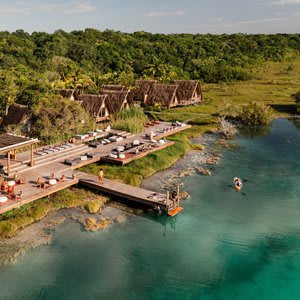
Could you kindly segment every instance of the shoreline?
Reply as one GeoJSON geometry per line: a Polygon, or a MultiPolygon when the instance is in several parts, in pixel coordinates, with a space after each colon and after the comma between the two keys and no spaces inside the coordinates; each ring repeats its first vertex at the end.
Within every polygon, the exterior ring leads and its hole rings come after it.
{"type": "MultiPolygon", "coordinates": [[[[25,253],[38,247],[47,245],[52,242],[56,228],[61,225],[67,220],[72,220],[80,224],[82,229],[88,231],[93,231],[102,230],[114,224],[124,224],[128,218],[134,217],[140,214],[146,213],[144,209],[135,208],[125,204],[111,200],[105,204],[100,213],[90,213],[81,207],[69,208],[59,210],[51,213],[39,221],[33,223],[18,231],[15,236],[7,239],[0,239],[0,265],[12,264],[22,257],[25,253]]],[[[221,157],[216,149],[216,141],[222,138],[216,133],[204,133],[195,138],[190,139],[191,143],[196,144],[203,144],[204,150],[190,150],[170,167],[162,171],[160,171],[142,181],[141,187],[147,188],[159,192],[163,192],[174,189],[178,183],[182,186],[182,177],[192,176],[198,173],[197,167],[205,166],[205,168],[212,170],[214,165],[221,157]]],[[[190,195],[186,195],[186,199],[190,195]]]]}

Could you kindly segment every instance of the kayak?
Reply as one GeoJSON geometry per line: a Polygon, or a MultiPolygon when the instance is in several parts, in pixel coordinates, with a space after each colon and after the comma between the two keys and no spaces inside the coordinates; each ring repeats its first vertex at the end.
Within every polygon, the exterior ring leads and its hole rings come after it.
{"type": "Polygon", "coordinates": [[[236,177],[234,177],[233,182],[234,186],[236,190],[237,191],[241,191],[241,190],[243,186],[242,180],[240,178],[236,177]]]}

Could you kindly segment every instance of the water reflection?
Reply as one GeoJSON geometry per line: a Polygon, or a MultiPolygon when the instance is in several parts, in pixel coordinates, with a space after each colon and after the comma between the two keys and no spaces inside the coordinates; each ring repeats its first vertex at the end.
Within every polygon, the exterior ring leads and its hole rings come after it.
{"type": "Polygon", "coordinates": [[[252,127],[248,126],[244,126],[240,129],[240,133],[245,136],[250,138],[253,139],[257,137],[260,137],[269,135],[271,131],[271,126],[256,126],[252,127]]]}

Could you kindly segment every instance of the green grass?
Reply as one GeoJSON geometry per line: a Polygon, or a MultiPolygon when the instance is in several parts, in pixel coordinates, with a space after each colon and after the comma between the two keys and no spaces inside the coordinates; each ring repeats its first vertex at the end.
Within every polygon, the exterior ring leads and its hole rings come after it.
{"type": "Polygon", "coordinates": [[[1,215],[0,218],[0,238],[6,238],[13,237],[19,229],[21,229],[33,223],[42,219],[50,213],[61,209],[77,207],[86,205],[90,202],[97,203],[99,211],[103,205],[107,200],[107,198],[86,190],[80,189],[73,190],[67,189],[57,193],[50,198],[44,198],[23,206],[18,209],[15,209],[1,215]]]}

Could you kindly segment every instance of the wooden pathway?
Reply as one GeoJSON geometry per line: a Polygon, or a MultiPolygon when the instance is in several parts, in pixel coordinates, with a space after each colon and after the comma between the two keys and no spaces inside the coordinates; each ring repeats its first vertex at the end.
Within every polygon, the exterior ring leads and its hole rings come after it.
{"type": "Polygon", "coordinates": [[[77,176],[79,179],[79,184],[90,188],[98,190],[107,194],[116,196],[148,205],[151,206],[156,207],[158,206],[166,210],[167,203],[166,202],[166,195],[164,194],[158,193],[148,190],[132,186],[122,183],[107,179],[104,179],[103,184],[99,183],[97,176],[92,175],[81,172],[76,172],[77,176]]]}

